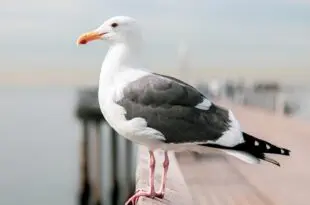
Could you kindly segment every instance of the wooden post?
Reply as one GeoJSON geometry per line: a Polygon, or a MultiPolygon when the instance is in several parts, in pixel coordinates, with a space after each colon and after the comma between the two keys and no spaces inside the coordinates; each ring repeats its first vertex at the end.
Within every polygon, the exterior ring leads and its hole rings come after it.
{"type": "Polygon", "coordinates": [[[284,114],[285,98],[284,93],[279,92],[275,94],[275,112],[278,114],[282,115],[284,114]]]}
{"type": "Polygon", "coordinates": [[[88,158],[88,137],[89,130],[88,128],[89,124],[87,120],[83,120],[83,134],[81,144],[81,155],[80,160],[81,158],[80,167],[80,184],[79,203],[81,205],[87,205],[89,204],[90,196],[91,192],[89,175],[88,158]]]}
{"type": "Polygon", "coordinates": [[[93,204],[96,205],[101,205],[103,199],[101,198],[102,188],[102,177],[101,179],[102,173],[102,162],[101,164],[102,157],[101,159],[102,152],[101,145],[102,147],[101,136],[101,125],[100,121],[96,121],[95,124],[94,148],[95,148],[95,160],[93,161],[95,164],[95,166],[93,166],[95,173],[95,175],[93,179],[93,204]]]}
{"type": "Polygon", "coordinates": [[[119,201],[119,194],[120,196],[119,190],[119,186],[117,178],[117,170],[118,159],[117,152],[118,140],[118,136],[116,132],[111,127],[111,139],[112,151],[111,162],[112,164],[111,169],[112,167],[111,174],[112,184],[111,197],[112,203],[113,205],[117,205],[119,201]]]}
{"type": "Polygon", "coordinates": [[[133,193],[135,190],[135,176],[132,176],[133,166],[134,166],[133,161],[133,147],[132,142],[126,139],[125,141],[126,157],[125,163],[127,172],[126,183],[127,183],[126,198],[130,197],[133,193]]]}

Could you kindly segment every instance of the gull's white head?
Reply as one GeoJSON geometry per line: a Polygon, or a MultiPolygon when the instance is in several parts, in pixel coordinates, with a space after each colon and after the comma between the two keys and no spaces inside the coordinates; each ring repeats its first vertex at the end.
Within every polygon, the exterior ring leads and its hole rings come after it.
{"type": "Polygon", "coordinates": [[[132,18],[127,16],[116,16],[107,20],[100,26],[96,29],[92,31],[83,34],[78,38],[77,42],[78,46],[80,44],[85,44],[91,41],[96,40],[107,40],[108,42],[115,43],[124,43],[128,42],[135,41],[141,38],[141,35],[139,27],[135,19],[132,18]]]}

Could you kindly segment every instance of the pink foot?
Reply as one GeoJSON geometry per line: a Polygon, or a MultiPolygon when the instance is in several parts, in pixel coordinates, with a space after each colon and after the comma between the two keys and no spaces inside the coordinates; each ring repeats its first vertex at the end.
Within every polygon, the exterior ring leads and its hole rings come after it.
{"type": "Polygon", "coordinates": [[[163,198],[164,194],[166,177],[169,161],[168,157],[167,152],[165,152],[164,171],[163,177],[163,181],[159,192],[157,193],[155,192],[154,187],[154,177],[155,163],[155,159],[153,151],[149,151],[150,157],[150,177],[149,175],[150,190],[147,192],[140,189],[136,191],[136,192],[133,196],[129,198],[125,204],[126,205],[136,205],[140,197],[144,197],[153,198],[157,197],[159,198],[163,198]]]}
{"type": "Polygon", "coordinates": [[[148,192],[141,190],[137,190],[137,192],[130,198],[129,198],[125,204],[126,205],[136,205],[137,201],[138,203],[139,198],[143,196],[146,197],[150,198],[154,198],[156,197],[161,198],[161,194],[158,194],[154,192],[152,193],[153,192],[148,192]]]}

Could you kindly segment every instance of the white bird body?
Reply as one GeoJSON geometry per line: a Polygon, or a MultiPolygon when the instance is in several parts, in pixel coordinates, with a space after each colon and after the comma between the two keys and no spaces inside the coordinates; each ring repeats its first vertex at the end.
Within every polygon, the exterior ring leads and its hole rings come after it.
{"type": "Polygon", "coordinates": [[[208,148],[216,148],[249,163],[258,163],[261,159],[279,165],[276,161],[266,157],[264,153],[269,153],[289,155],[289,150],[281,148],[242,132],[238,121],[230,110],[219,107],[210,101],[196,89],[186,83],[172,77],[148,72],[141,63],[140,51],[142,42],[141,34],[135,20],[129,17],[112,17],[96,30],[83,35],[77,40],[80,45],[92,40],[105,39],[111,43],[110,47],[102,64],[99,81],[98,97],[100,108],[107,122],[122,136],[134,142],[148,147],[150,151],[150,180],[151,188],[149,192],[138,192],[126,204],[133,202],[141,196],[163,197],[165,186],[166,175],[169,163],[167,150],[180,151],[189,150],[202,152],[208,148]],[[165,157],[163,177],[163,182],[158,193],[154,192],[154,172],[155,160],[153,151],[157,149],[165,150],[165,157]]]}

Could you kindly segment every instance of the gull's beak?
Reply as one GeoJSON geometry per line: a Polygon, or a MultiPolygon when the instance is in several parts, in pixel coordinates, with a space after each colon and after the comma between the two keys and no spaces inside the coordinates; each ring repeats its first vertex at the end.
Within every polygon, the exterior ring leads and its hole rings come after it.
{"type": "Polygon", "coordinates": [[[103,33],[99,33],[95,31],[90,31],[92,32],[88,32],[83,34],[78,38],[76,43],[78,44],[76,45],[85,44],[86,44],[91,41],[101,39],[101,37],[105,34],[103,33]]]}

